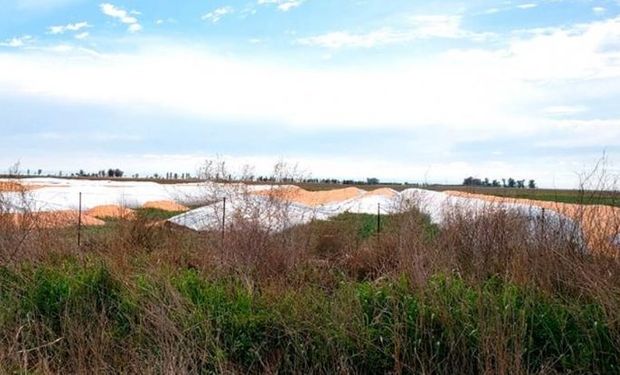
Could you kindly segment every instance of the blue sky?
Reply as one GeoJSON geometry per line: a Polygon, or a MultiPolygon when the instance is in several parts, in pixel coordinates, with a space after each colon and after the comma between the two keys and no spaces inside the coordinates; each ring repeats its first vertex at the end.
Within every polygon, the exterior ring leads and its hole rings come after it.
{"type": "Polygon", "coordinates": [[[118,165],[130,173],[194,172],[203,159],[220,155],[233,165],[254,164],[258,173],[267,173],[275,161],[285,159],[318,177],[362,178],[372,176],[398,181],[459,182],[466,176],[534,178],[547,187],[576,187],[578,176],[606,152],[612,173],[618,173],[620,141],[620,0],[451,1],[375,0],[118,1],[104,2],[81,0],[0,0],[0,136],[5,140],[0,155],[0,170],[20,159],[22,168],[71,171],[79,169],[96,170],[118,165]]]}

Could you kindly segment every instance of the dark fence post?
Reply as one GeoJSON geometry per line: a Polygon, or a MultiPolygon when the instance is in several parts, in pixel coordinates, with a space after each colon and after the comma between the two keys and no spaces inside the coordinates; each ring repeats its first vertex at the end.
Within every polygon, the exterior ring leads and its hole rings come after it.
{"type": "Polygon", "coordinates": [[[222,246],[224,246],[225,233],[226,215],[226,197],[224,197],[223,200],[223,206],[222,225],[222,246]]]}
{"type": "Polygon", "coordinates": [[[377,220],[377,232],[380,233],[381,233],[381,208],[380,203],[378,203],[377,220]]]}
{"type": "Polygon", "coordinates": [[[78,228],[77,239],[78,247],[80,247],[81,243],[81,237],[82,215],[82,192],[80,192],[79,194],[79,198],[78,217],[78,228]]]}

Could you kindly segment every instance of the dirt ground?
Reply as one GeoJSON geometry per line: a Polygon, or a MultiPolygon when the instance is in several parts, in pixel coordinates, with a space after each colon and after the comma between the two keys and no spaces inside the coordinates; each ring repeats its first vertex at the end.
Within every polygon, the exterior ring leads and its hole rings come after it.
{"type": "Polygon", "coordinates": [[[170,212],[184,212],[189,210],[189,208],[183,205],[177,203],[173,201],[150,201],[143,204],[142,208],[150,208],[157,209],[170,212]]]}
{"type": "MultiPolygon", "coordinates": [[[[54,212],[40,212],[25,214],[10,214],[15,224],[20,225],[31,225],[34,227],[41,229],[66,228],[78,225],[78,211],[56,211],[54,212]]],[[[82,214],[81,219],[82,226],[100,226],[105,225],[105,222],[87,214],[82,214]]]]}

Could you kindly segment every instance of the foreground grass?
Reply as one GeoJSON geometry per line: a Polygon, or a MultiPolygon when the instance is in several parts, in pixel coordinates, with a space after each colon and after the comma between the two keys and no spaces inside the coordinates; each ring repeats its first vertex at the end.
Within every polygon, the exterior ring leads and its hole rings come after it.
{"type": "Polygon", "coordinates": [[[133,371],[137,364],[153,372],[164,372],[170,368],[198,373],[263,371],[332,373],[344,370],[363,373],[408,372],[450,372],[471,373],[503,370],[483,367],[524,363],[526,372],[550,371],[588,373],[617,373],[620,369],[620,349],[616,345],[616,330],[607,323],[603,307],[592,301],[548,296],[531,289],[492,279],[473,286],[458,277],[436,274],[421,288],[414,288],[402,277],[373,282],[340,280],[334,289],[326,290],[312,285],[283,289],[272,285],[260,290],[237,278],[212,279],[195,271],[138,273],[119,279],[104,265],[67,260],[53,266],[0,270],[0,326],[4,334],[3,345],[11,346],[17,354],[0,361],[3,372],[18,371],[23,364],[13,360],[27,355],[30,361],[40,361],[53,368],[66,372],[113,365],[118,372],[133,371]],[[78,349],[85,354],[82,358],[70,355],[78,349]],[[514,358],[500,358],[507,351],[514,358]]]}
{"type": "Polygon", "coordinates": [[[498,211],[477,219],[456,216],[440,229],[414,210],[382,219],[380,233],[375,215],[343,214],[328,222],[315,222],[280,233],[266,233],[246,223],[230,227],[223,239],[220,233],[197,233],[149,224],[162,218],[162,213],[143,212],[139,221],[111,221],[104,227],[85,230],[81,247],[77,248],[73,230],[36,232],[14,242],[4,233],[0,233],[0,246],[21,246],[17,256],[0,260],[0,373],[202,373],[467,373],[546,374],[550,373],[611,374],[620,373],[620,264],[617,259],[574,252],[570,242],[541,236],[538,242],[529,238],[520,219],[498,211]]]}

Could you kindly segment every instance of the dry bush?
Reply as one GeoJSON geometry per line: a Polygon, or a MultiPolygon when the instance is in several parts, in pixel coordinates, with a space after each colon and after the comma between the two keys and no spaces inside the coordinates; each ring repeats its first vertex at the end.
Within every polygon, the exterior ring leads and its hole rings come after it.
{"type": "MultiPolygon", "coordinates": [[[[21,257],[26,258],[24,253],[28,251],[27,242],[31,238],[37,227],[36,219],[31,206],[32,201],[29,197],[28,192],[24,189],[13,192],[4,192],[0,191],[0,258],[10,263],[21,257]]],[[[20,184],[14,183],[18,186],[20,184]]]]}

